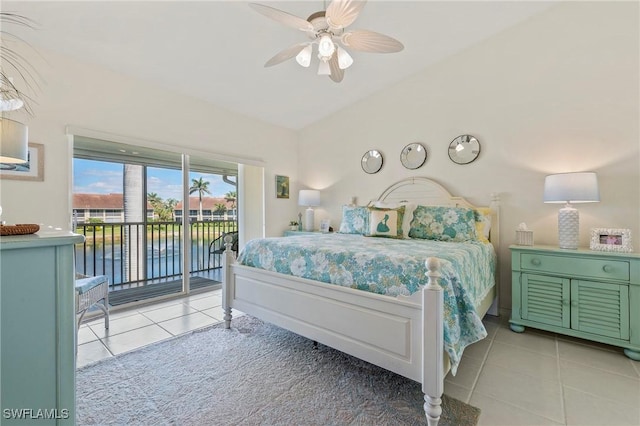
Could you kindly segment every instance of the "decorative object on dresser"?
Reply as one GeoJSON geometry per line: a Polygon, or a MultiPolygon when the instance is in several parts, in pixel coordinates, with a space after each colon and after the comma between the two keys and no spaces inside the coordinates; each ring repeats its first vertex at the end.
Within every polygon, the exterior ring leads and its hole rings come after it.
{"type": "Polygon", "coordinates": [[[627,229],[597,228],[591,229],[591,237],[590,246],[591,250],[618,252],[632,252],[633,250],[631,243],[631,231],[627,229]]]}
{"type": "Polygon", "coordinates": [[[290,190],[289,185],[289,177],[287,176],[276,175],[276,194],[277,198],[288,199],[290,190]]]}
{"type": "Polygon", "coordinates": [[[454,140],[450,142],[448,152],[450,159],[457,164],[468,164],[474,161],[479,156],[480,150],[480,144],[477,138],[471,135],[462,135],[455,138],[454,140]]]}
{"type": "Polygon", "coordinates": [[[406,145],[401,152],[400,159],[403,166],[408,169],[417,169],[422,166],[425,162],[427,158],[427,152],[425,147],[420,143],[416,143],[418,142],[406,145]]]}
{"type": "Polygon", "coordinates": [[[294,220],[295,221],[290,221],[289,226],[290,226],[290,230],[294,231],[298,230],[298,228],[299,222],[294,220]]]}
{"type": "Polygon", "coordinates": [[[538,246],[527,247],[511,246],[512,258],[512,314],[509,327],[516,332],[523,332],[526,326],[599,342],[624,348],[624,353],[633,360],[640,361],[640,304],[636,303],[640,298],[640,255],[632,253],[616,253],[596,252],[585,249],[567,251],[552,247],[538,246]]]}
{"type": "Polygon", "coordinates": [[[298,204],[301,206],[306,206],[307,208],[305,211],[305,216],[304,231],[313,231],[314,227],[314,212],[313,207],[316,207],[320,205],[320,191],[316,190],[300,190],[299,195],[298,204]]]}
{"type": "Polygon", "coordinates": [[[27,224],[5,225],[0,223],[0,236],[18,235],[22,235],[33,234],[39,231],[40,227],[36,224],[27,224]]]}
{"type": "Polygon", "coordinates": [[[368,150],[363,156],[361,160],[361,166],[364,171],[369,174],[374,174],[378,172],[382,168],[383,164],[383,157],[381,153],[377,150],[368,150]]]}
{"type": "Polygon", "coordinates": [[[597,176],[595,172],[574,172],[549,175],[545,178],[544,191],[544,203],[566,203],[564,207],[559,210],[558,217],[558,229],[559,247],[563,249],[577,249],[579,238],[579,215],[578,210],[573,207],[570,203],[582,203],[599,202],[600,199],[597,176]]]}

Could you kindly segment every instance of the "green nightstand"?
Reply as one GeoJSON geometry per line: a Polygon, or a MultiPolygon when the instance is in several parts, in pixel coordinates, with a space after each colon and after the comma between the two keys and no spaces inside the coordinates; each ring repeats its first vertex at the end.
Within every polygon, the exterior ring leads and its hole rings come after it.
{"type": "Polygon", "coordinates": [[[509,327],[516,332],[523,332],[527,326],[622,347],[629,358],[640,362],[640,253],[616,253],[593,251],[587,249],[565,250],[549,246],[512,246],[512,314],[509,327]]]}

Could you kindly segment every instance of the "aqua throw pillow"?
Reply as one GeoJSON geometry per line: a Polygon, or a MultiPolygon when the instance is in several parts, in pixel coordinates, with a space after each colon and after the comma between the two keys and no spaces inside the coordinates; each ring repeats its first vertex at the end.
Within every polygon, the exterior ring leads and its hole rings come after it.
{"type": "Polygon", "coordinates": [[[367,233],[369,228],[369,212],[367,207],[352,206],[344,205],[342,211],[342,219],[338,233],[351,234],[359,234],[363,235],[367,233]]]}
{"type": "Polygon", "coordinates": [[[409,233],[409,237],[414,238],[441,241],[460,242],[477,240],[475,215],[475,211],[472,209],[456,207],[438,206],[417,206],[414,212],[414,216],[409,233]]]}
{"type": "Polygon", "coordinates": [[[383,208],[369,207],[369,229],[366,236],[376,237],[397,238],[404,238],[403,231],[403,219],[405,208],[406,207],[402,206],[397,208],[383,208]]]}

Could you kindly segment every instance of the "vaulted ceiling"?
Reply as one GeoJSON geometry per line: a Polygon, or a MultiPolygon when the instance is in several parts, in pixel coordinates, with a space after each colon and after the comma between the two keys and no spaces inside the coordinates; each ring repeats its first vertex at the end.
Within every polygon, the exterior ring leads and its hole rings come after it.
{"type": "MultiPolygon", "coordinates": [[[[3,1],[2,10],[26,15],[37,23],[37,30],[16,29],[17,33],[34,47],[54,51],[125,74],[182,94],[192,96],[239,113],[291,129],[299,129],[443,60],[535,15],[552,6],[552,2],[532,1],[372,1],[367,3],[359,17],[349,28],[373,30],[399,39],[406,46],[401,53],[381,54],[350,52],[356,62],[346,70],[343,82],[335,83],[325,76],[318,76],[314,64],[305,70],[292,59],[270,68],[264,68],[264,63],[276,53],[294,44],[307,40],[304,33],[281,25],[253,11],[245,1],[22,1],[3,1]]],[[[298,1],[260,2],[304,18],[325,7],[325,1],[298,1]]]]}

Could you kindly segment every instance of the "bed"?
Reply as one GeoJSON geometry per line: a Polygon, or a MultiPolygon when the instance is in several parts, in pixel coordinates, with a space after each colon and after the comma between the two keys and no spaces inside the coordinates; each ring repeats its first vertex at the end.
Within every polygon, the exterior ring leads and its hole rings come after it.
{"type": "MultiPolygon", "coordinates": [[[[440,251],[438,256],[426,255],[421,266],[425,276],[420,285],[411,291],[386,290],[373,292],[347,286],[330,284],[301,276],[240,264],[230,249],[223,256],[223,304],[225,327],[231,327],[232,309],[236,309],[421,383],[425,401],[424,407],[429,426],[436,426],[440,417],[444,378],[451,368],[455,368],[462,352],[452,352],[449,343],[450,325],[454,318],[468,315],[446,315],[450,310],[444,296],[447,289],[443,275],[448,275],[451,264],[446,252],[440,251]]],[[[454,197],[440,184],[428,178],[414,177],[397,182],[382,192],[374,204],[389,206],[409,203],[424,206],[444,206],[479,209],[461,197],[454,197]]],[[[498,278],[497,260],[494,256],[494,284],[476,294],[473,303],[473,316],[481,318],[487,313],[497,315],[498,278]]],[[[494,253],[498,253],[499,229],[499,204],[497,196],[493,195],[490,206],[482,208],[491,220],[490,242],[494,253]]],[[[369,241],[392,240],[384,238],[361,237],[369,241]]],[[[458,243],[447,242],[444,246],[458,243]]]]}

